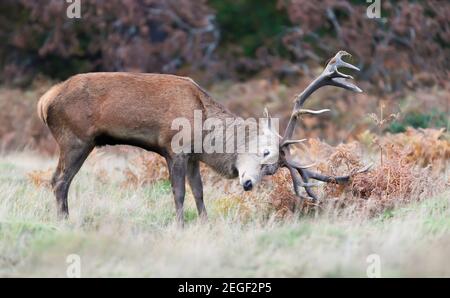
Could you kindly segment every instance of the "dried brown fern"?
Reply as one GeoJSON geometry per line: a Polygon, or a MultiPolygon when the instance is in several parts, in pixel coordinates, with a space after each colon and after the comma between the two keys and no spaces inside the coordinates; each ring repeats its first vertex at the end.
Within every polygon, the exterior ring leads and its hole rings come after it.
{"type": "Polygon", "coordinates": [[[46,170],[35,170],[28,173],[26,175],[28,179],[34,186],[38,187],[51,188],[50,183],[52,175],[54,170],[53,169],[50,169],[46,170]]]}
{"type": "Polygon", "coordinates": [[[165,160],[161,157],[155,154],[148,153],[142,152],[130,161],[132,167],[127,167],[123,172],[125,179],[122,184],[125,187],[142,185],[151,184],[156,182],[162,180],[168,179],[169,176],[165,160]]]}

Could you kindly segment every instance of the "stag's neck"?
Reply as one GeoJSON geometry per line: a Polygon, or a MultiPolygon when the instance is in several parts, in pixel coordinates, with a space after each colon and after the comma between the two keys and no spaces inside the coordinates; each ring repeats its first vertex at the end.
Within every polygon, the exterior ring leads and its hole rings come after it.
{"type": "Polygon", "coordinates": [[[250,136],[249,128],[241,124],[230,129],[230,126],[225,125],[218,129],[216,126],[213,130],[206,133],[203,138],[203,153],[199,154],[199,159],[220,174],[228,178],[235,178],[238,176],[237,163],[239,152],[246,152],[242,150],[248,148],[249,141],[253,141],[250,136]],[[209,144],[208,137],[217,140],[222,139],[221,146],[217,148],[213,152],[205,150],[205,144],[209,144]],[[241,141],[236,133],[236,132],[240,130],[244,134],[245,138],[241,141]],[[232,136],[227,134],[227,130],[232,132],[232,136]],[[208,138],[205,138],[207,134],[208,138]]]}
{"type": "MultiPolygon", "coordinates": [[[[243,145],[237,140],[235,131],[240,130],[246,130],[245,125],[239,122],[241,124],[236,125],[236,123],[230,121],[226,121],[226,119],[235,119],[238,117],[229,111],[219,103],[213,100],[208,96],[202,98],[202,102],[205,109],[205,118],[215,118],[221,120],[222,126],[219,130],[216,126],[212,132],[211,131],[204,133],[203,138],[209,134],[209,136],[218,139],[222,138],[224,147],[222,151],[210,153],[205,152],[203,147],[203,153],[198,155],[198,159],[209,166],[218,173],[227,178],[236,178],[238,175],[238,171],[236,165],[238,155],[237,152],[237,148],[243,145]],[[230,124],[236,126],[233,130],[234,137],[233,142],[226,138],[228,137],[226,131],[230,128],[230,124]],[[226,147],[227,142],[232,142],[234,148],[233,153],[225,153],[228,151],[226,147]]],[[[244,142],[248,143],[248,130],[244,142]]]]}
{"type": "Polygon", "coordinates": [[[225,177],[230,179],[238,177],[238,172],[236,166],[237,155],[234,153],[204,153],[199,156],[199,159],[210,167],[216,172],[225,177]]]}

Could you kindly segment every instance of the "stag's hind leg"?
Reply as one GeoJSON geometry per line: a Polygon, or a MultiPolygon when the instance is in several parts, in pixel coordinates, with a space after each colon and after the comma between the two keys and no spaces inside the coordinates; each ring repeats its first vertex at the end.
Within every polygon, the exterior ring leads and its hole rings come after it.
{"type": "Polygon", "coordinates": [[[54,194],[55,194],[57,205],[57,214],[59,219],[67,218],[69,214],[67,197],[69,188],[73,178],[79,170],[93,148],[92,145],[84,143],[75,137],[69,140],[71,141],[60,145],[60,154],[57,167],[51,182],[54,194]]]}

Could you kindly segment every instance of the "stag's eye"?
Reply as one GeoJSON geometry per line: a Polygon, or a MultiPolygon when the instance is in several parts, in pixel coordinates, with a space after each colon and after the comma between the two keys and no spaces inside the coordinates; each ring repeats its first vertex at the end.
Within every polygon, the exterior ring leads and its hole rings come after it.
{"type": "Polygon", "coordinates": [[[263,156],[266,157],[270,154],[270,151],[267,149],[265,149],[263,153],[263,156]]]}

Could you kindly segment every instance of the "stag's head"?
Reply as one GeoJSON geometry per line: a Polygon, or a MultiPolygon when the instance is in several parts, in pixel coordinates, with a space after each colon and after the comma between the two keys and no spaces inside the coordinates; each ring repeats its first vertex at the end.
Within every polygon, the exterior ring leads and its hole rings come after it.
{"type": "Polygon", "coordinates": [[[259,127],[259,131],[255,131],[254,137],[249,137],[245,143],[245,148],[242,146],[239,147],[241,152],[237,155],[236,166],[239,176],[239,180],[245,191],[251,190],[255,185],[259,183],[262,177],[271,173],[267,172],[272,168],[274,169],[278,168],[279,154],[279,141],[281,137],[273,126],[272,124],[272,120],[268,115],[267,108],[265,111],[266,117],[259,127]]]}
{"type": "MultiPolygon", "coordinates": [[[[319,115],[329,111],[328,109],[316,110],[303,109],[303,106],[308,97],[315,91],[320,88],[328,85],[342,88],[356,92],[362,92],[362,90],[347,80],[354,77],[340,72],[338,68],[346,68],[359,71],[357,67],[342,60],[342,57],[351,55],[344,51],[339,51],[328,63],[322,73],[301,93],[295,98],[293,110],[283,136],[279,136],[270,126],[271,120],[268,121],[269,124],[261,138],[262,142],[272,141],[277,141],[269,146],[259,146],[258,154],[238,156],[237,167],[239,171],[240,182],[245,190],[250,190],[255,184],[259,182],[262,176],[274,174],[280,167],[284,167],[288,169],[292,178],[295,194],[302,198],[299,187],[303,187],[309,197],[315,200],[316,198],[311,188],[316,184],[309,183],[309,179],[313,179],[329,183],[346,183],[354,174],[363,172],[368,170],[371,165],[365,167],[346,176],[334,177],[328,176],[313,172],[307,169],[314,165],[302,165],[293,158],[290,153],[290,147],[294,144],[305,141],[305,139],[299,140],[294,140],[293,135],[298,119],[305,115],[319,115]]],[[[270,118],[266,110],[266,117],[270,118]]]]}

